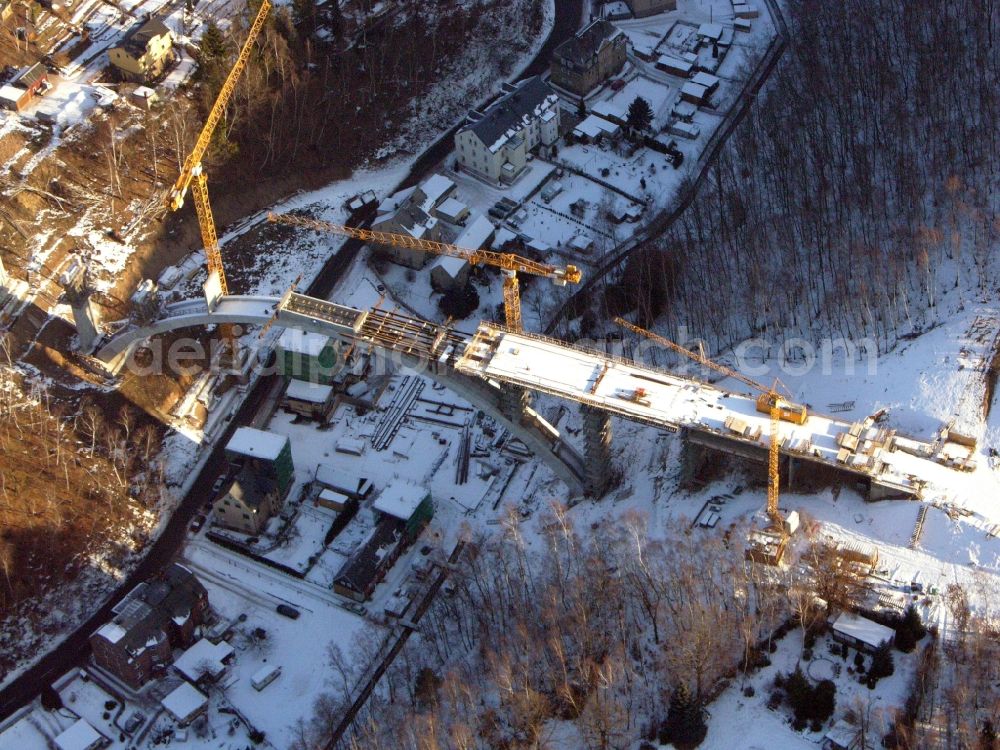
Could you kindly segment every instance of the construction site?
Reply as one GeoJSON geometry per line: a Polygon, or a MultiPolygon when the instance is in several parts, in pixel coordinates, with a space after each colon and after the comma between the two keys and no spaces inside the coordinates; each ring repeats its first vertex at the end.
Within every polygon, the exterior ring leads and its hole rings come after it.
{"type": "MultiPolygon", "coordinates": [[[[659,586],[680,569],[678,554],[726,563],[698,571],[741,607],[781,589],[780,618],[743,633],[742,684],[696,682],[697,700],[735,716],[761,690],[770,713],[782,707],[778,676],[755,674],[775,663],[859,703],[857,682],[874,689],[877,658],[898,635],[904,612],[940,627],[957,617],[955,586],[977,586],[977,597],[999,588],[985,573],[1000,571],[1000,516],[993,507],[996,427],[990,424],[1000,347],[999,316],[984,304],[875,359],[889,371],[854,376],[854,349],[841,355],[842,378],[782,371],[769,350],[753,378],[735,348],[710,356],[644,310],[636,290],[619,282],[620,305],[588,299],[590,321],[546,330],[593,274],[656,241],[667,207],[659,198],[688,187],[734,107],[761,70],[777,62],[778,16],[745,3],[613,3],[562,46],[551,71],[508,82],[449,133],[454,150],[370,185],[363,170],[344,181],[350,195],[302,192],[227,227],[215,225],[207,171],[252,57],[267,37],[272,1],[256,7],[198,134],[156,209],[169,217],[193,206],[200,248],[140,282],[112,321],[83,254],[59,266],[60,313],[73,327],[71,359],[93,384],[111,393],[129,379],[170,380],[181,396],[141,407],[171,428],[156,468],[176,499],[170,571],[199,601],[155,634],[139,633],[146,590],[164,590],[158,578],[136,586],[99,629],[74,634],[90,645],[86,665],[53,681],[43,672],[49,693],[0,720],[0,740],[15,739],[26,748],[137,748],[190,739],[198,747],[282,747],[294,717],[298,747],[338,747],[361,736],[356,720],[387,691],[427,692],[435,706],[449,657],[411,663],[412,653],[462,629],[477,563],[513,542],[519,564],[597,565],[613,580],[635,580],[636,607],[620,605],[623,659],[659,658],[688,626],[660,640],[659,586]],[[590,43],[616,67],[577,99],[555,79],[590,43]],[[887,385],[922,357],[930,363],[908,390],[887,385]],[[811,651],[818,639],[833,657],[857,649],[854,669],[811,651]],[[625,572],[604,548],[618,544],[638,557],[625,572]],[[308,742],[305,726],[314,701],[323,726],[308,742]],[[197,352],[189,373],[173,357],[186,346],[197,352]],[[345,685],[335,704],[327,692],[333,671],[345,685]],[[826,575],[852,590],[846,595],[815,583],[826,575]],[[76,707],[50,716],[45,699],[76,707]],[[330,280],[323,289],[312,281],[320,267],[330,280]],[[649,573],[646,552],[662,566],[649,573]],[[247,284],[247,267],[263,276],[247,284]]],[[[832,706],[821,722],[774,720],[760,735],[808,731],[807,742],[840,748],[832,706]]],[[[573,721],[595,711],[591,693],[558,686],[550,691],[573,721]]],[[[885,694],[894,708],[920,665],[914,654],[885,694]]],[[[529,608],[569,597],[553,588],[531,595],[529,608]]],[[[650,723],[641,733],[666,747],[665,731],[650,723]]],[[[482,620],[463,637],[474,643],[487,630],[482,620]]],[[[706,641],[695,649],[712,654],[726,649],[706,641]]],[[[581,746],[570,731],[557,747],[581,746]]],[[[95,567],[115,568],[95,552],[95,567]]]]}

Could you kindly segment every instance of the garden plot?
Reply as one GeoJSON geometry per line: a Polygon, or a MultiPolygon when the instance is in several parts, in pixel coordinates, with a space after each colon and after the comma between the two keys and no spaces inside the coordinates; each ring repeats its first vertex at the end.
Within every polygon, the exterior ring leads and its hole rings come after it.
{"type": "MultiPolygon", "coordinates": [[[[374,625],[340,607],[333,596],[308,595],[281,583],[290,579],[277,573],[258,575],[253,569],[224,564],[225,583],[200,576],[208,591],[212,607],[223,619],[231,620],[242,614],[248,615],[231,640],[237,652],[224,688],[213,701],[234,706],[258,729],[265,732],[274,747],[283,747],[296,719],[308,713],[313,701],[326,687],[326,665],[328,649],[335,644],[351,659],[352,645],[357,635],[367,630],[376,639],[382,634],[374,625]],[[252,687],[251,678],[262,666],[280,666],[282,671],[276,681],[259,692],[252,687]],[[274,610],[277,602],[289,603],[301,612],[300,618],[293,620],[283,617],[274,610]],[[261,640],[250,635],[258,628],[263,628],[267,636],[261,640]]],[[[213,702],[208,715],[214,720],[219,711],[213,702]]],[[[231,746],[244,748],[245,741],[231,746]]],[[[219,717],[228,721],[230,717],[224,714],[219,717]]],[[[303,582],[302,587],[314,588],[303,582]]],[[[226,728],[218,734],[225,736],[226,728]]]]}
{"type": "MultiPolygon", "coordinates": [[[[593,260],[605,250],[630,236],[635,230],[634,224],[616,224],[607,215],[607,211],[626,206],[639,210],[642,206],[582,176],[568,173],[559,179],[564,189],[547,203],[537,194],[524,208],[528,217],[519,225],[519,231],[542,240],[554,248],[572,253],[581,261],[593,260]],[[587,255],[580,255],[578,250],[571,244],[574,237],[585,237],[593,240],[593,247],[587,255]],[[583,208],[574,213],[574,205],[583,208]]],[[[598,147],[589,147],[593,153],[598,147]]]]}
{"type": "Polygon", "coordinates": [[[303,573],[307,573],[323,551],[325,536],[333,520],[318,512],[304,502],[291,523],[291,527],[280,543],[263,556],[303,573]]]}
{"type": "MultiPolygon", "coordinates": [[[[644,99],[650,104],[653,114],[653,129],[659,131],[669,123],[672,108],[677,99],[681,79],[671,79],[671,83],[655,80],[646,76],[640,75],[630,81],[619,92],[612,92],[610,96],[602,100],[626,116],[630,105],[638,96],[644,99]]],[[[597,102],[590,102],[591,108],[597,102]]]]}
{"type": "MultiPolygon", "coordinates": [[[[697,147],[679,141],[678,146],[685,155],[684,164],[676,170],[668,163],[666,155],[644,148],[640,149],[631,157],[621,155],[609,146],[603,148],[597,145],[576,144],[562,149],[559,153],[560,161],[611,184],[631,196],[649,201],[650,208],[662,208],[678,188],[682,177],[690,171],[694,156],[693,152],[697,147]]],[[[601,186],[602,191],[617,196],[601,186]]]]}
{"type": "MultiPolygon", "coordinates": [[[[775,652],[769,655],[770,664],[743,679],[737,678],[710,706],[707,738],[701,746],[707,750],[727,750],[734,747],[751,748],[816,748],[836,719],[840,719],[848,708],[871,708],[877,727],[873,726],[872,735],[880,737],[888,730],[894,709],[901,708],[906,701],[907,687],[916,669],[918,650],[908,655],[893,649],[894,673],[878,681],[873,690],[859,681],[860,676],[855,667],[856,650],[852,648],[846,660],[838,644],[827,634],[819,636],[811,649],[804,649],[802,629],[794,628],[778,642],[775,652]],[[775,705],[771,695],[783,692],[775,687],[775,676],[791,673],[798,663],[811,686],[825,679],[831,679],[836,688],[834,715],[817,731],[796,731],[791,725],[791,710],[785,705],[775,705]]],[[[872,657],[866,654],[862,658],[866,671],[871,665],[872,657]]]]}

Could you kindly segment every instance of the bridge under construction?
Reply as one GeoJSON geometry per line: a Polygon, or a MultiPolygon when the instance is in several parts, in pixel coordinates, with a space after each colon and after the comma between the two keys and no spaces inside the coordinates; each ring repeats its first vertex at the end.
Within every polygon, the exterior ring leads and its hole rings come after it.
{"type": "MultiPolygon", "coordinates": [[[[391,311],[358,309],[292,292],[280,298],[223,296],[212,307],[198,299],[167,305],[159,319],[145,326],[129,325],[104,344],[96,355],[114,371],[122,366],[131,347],[157,333],[193,326],[230,323],[269,324],[319,333],[378,352],[394,354],[400,364],[420,370],[494,416],[541,458],[575,493],[602,494],[609,472],[612,415],[682,434],[688,444],[766,464],[770,438],[768,416],[757,411],[754,397],[594,350],[484,322],[472,336],[446,326],[391,311]],[[583,405],[583,455],[563,440],[561,434],[530,407],[529,392],[542,392],[583,405]]],[[[812,413],[803,425],[781,423],[778,437],[784,468],[790,479],[802,468],[821,469],[836,482],[855,487],[871,500],[894,497],[920,499],[960,471],[974,468],[968,455],[949,453],[948,444],[931,443],[903,436],[878,424],[874,416],[854,422],[812,413]]]]}

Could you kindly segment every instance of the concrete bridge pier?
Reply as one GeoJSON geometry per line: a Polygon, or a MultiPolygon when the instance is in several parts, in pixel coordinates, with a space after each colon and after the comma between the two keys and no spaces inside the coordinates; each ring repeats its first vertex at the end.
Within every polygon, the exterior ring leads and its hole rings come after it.
{"type": "Polygon", "coordinates": [[[608,486],[611,472],[611,444],[612,438],[611,415],[607,412],[588,405],[582,405],[585,469],[585,484],[587,494],[594,498],[600,497],[608,486]]]}
{"type": "Polygon", "coordinates": [[[514,422],[519,423],[523,421],[524,417],[531,405],[531,393],[526,389],[518,386],[507,384],[501,384],[499,404],[501,411],[506,418],[514,422]]]}

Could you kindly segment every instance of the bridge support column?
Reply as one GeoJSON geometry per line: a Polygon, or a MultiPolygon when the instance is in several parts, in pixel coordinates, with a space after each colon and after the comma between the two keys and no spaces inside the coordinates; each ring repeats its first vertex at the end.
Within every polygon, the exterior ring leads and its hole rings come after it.
{"type": "Polygon", "coordinates": [[[515,423],[521,423],[525,414],[531,403],[531,393],[527,389],[502,383],[500,390],[499,406],[504,416],[515,423]]]}
{"type": "Polygon", "coordinates": [[[64,290],[64,298],[69,303],[77,330],[77,338],[80,351],[89,354],[94,348],[100,337],[98,332],[99,314],[98,309],[91,297],[92,291],[90,287],[86,267],[75,257],[66,270],[62,275],[60,280],[64,290]]]}
{"type": "Polygon", "coordinates": [[[611,447],[612,431],[610,414],[602,410],[584,405],[582,409],[585,465],[585,478],[587,494],[595,498],[599,497],[604,493],[610,479],[611,467],[611,447]]]}

